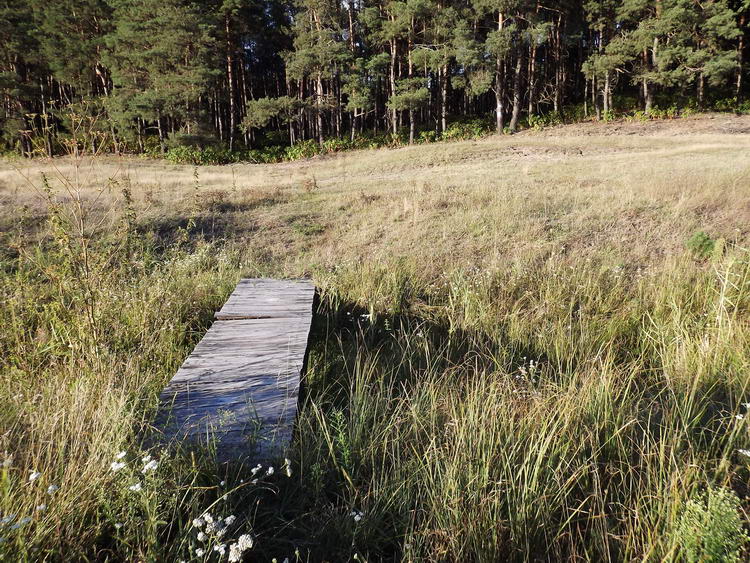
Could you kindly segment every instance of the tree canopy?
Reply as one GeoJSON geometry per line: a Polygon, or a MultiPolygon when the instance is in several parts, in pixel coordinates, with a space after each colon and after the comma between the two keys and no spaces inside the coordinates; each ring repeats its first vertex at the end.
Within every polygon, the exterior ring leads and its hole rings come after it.
{"type": "Polygon", "coordinates": [[[209,138],[228,147],[264,143],[313,139],[322,144],[326,138],[407,131],[412,141],[416,130],[445,131],[452,119],[475,117],[492,119],[497,130],[515,130],[523,119],[572,110],[602,117],[623,104],[649,112],[658,106],[683,105],[704,106],[725,99],[738,106],[747,94],[746,66],[749,2],[745,0],[567,0],[546,3],[536,0],[95,0],[5,0],[0,3],[0,91],[4,100],[0,121],[0,143],[7,150],[56,152],[72,126],[70,113],[98,124],[99,145],[112,150],[141,151],[185,139],[209,138]]]}

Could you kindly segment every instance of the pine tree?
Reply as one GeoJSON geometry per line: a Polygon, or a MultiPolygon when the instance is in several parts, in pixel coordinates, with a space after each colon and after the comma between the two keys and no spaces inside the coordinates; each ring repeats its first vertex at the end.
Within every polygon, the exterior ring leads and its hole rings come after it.
{"type": "Polygon", "coordinates": [[[135,130],[140,140],[146,124],[153,124],[157,131],[162,151],[166,149],[167,127],[174,132],[180,123],[195,117],[197,113],[196,103],[217,71],[211,65],[211,27],[204,20],[195,6],[175,0],[113,0],[114,14],[114,31],[106,37],[108,51],[105,60],[112,74],[114,90],[108,105],[111,117],[128,130],[135,130]]]}

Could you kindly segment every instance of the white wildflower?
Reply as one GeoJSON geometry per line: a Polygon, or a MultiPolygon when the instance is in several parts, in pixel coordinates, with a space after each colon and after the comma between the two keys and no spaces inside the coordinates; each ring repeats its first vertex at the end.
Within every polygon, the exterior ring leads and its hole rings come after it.
{"type": "Polygon", "coordinates": [[[205,523],[203,519],[201,518],[194,518],[192,522],[193,527],[197,528],[201,528],[204,524],[205,523]]]}
{"type": "Polygon", "coordinates": [[[42,473],[37,471],[30,471],[29,482],[33,482],[41,477],[42,473]]]}
{"type": "Polygon", "coordinates": [[[206,540],[207,539],[207,535],[203,532],[199,532],[197,535],[197,539],[202,542],[206,540]]]}
{"type": "Polygon", "coordinates": [[[224,523],[226,526],[230,526],[235,522],[236,518],[234,515],[230,515],[224,519],[224,523]]]}
{"type": "Polygon", "coordinates": [[[274,474],[274,468],[271,466],[267,469],[266,476],[270,476],[274,474]]]}
{"type": "Polygon", "coordinates": [[[147,473],[147,472],[155,470],[158,466],[158,463],[154,460],[150,460],[144,467],[142,470],[143,473],[147,473]]]}
{"type": "Polygon", "coordinates": [[[213,549],[213,550],[217,552],[222,556],[225,554],[226,548],[225,544],[216,544],[213,549]]]}
{"type": "Polygon", "coordinates": [[[226,482],[227,481],[223,480],[220,482],[220,486],[224,487],[226,484],[226,482]]]}
{"type": "Polygon", "coordinates": [[[147,455],[142,458],[142,462],[145,464],[149,463],[152,459],[152,457],[151,455],[147,455]]]}
{"type": "Polygon", "coordinates": [[[54,484],[47,486],[47,494],[51,495],[58,491],[60,487],[54,484]]]}
{"type": "Polygon", "coordinates": [[[111,463],[110,468],[112,472],[118,472],[118,471],[126,466],[126,462],[121,462],[115,461],[111,463]]]}
{"type": "Polygon", "coordinates": [[[206,532],[211,533],[215,533],[218,528],[217,523],[213,521],[211,521],[206,523],[206,532]]]}
{"type": "Polygon", "coordinates": [[[120,451],[115,457],[116,460],[120,460],[124,458],[127,455],[125,451],[120,451]]]}
{"type": "Polygon", "coordinates": [[[129,490],[135,492],[139,492],[142,490],[142,486],[141,483],[136,483],[128,487],[129,490]]]}
{"type": "Polygon", "coordinates": [[[736,414],[738,415],[735,415],[735,417],[737,420],[741,420],[744,419],[744,415],[740,414],[736,414]]]}
{"type": "Polygon", "coordinates": [[[354,519],[355,522],[359,522],[363,519],[364,513],[360,511],[353,510],[350,512],[350,516],[354,519]]]}
{"type": "Polygon", "coordinates": [[[214,520],[211,514],[207,512],[202,516],[202,517],[205,522],[209,524],[213,523],[215,521],[214,520]]]}
{"type": "Polygon", "coordinates": [[[15,524],[11,526],[11,529],[14,530],[18,529],[32,521],[32,518],[27,516],[21,519],[15,524]]]}
{"type": "Polygon", "coordinates": [[[46,510],[47,506],[47,505],[43,503],[41,504],[36,506],[35,510],[39,512],[43,512],[46,510]]]}
{"type": "Polygon", "coordinates": [[[114,525],[117,530],[121,529],[123,527],[123,523],[117,522],[114,525]]]}
{"type": "Polygon", "coordinates": [[[255,475],[261,470],[262,466],[261,464],[257,464],[257,466],[252,469],[251,472],[253,476],[255,475]]]}
{"type": "Polygon", "coordinates": [[[258,483],[258,479],[253,479],[252,481],[251,479],[251,484],[256,485],[258,483]]]}
{"type": "Polygon", "coordinates": [[[243,534],[237,539],[237,544],[239,548],[243,552],[252,548],[254,544],[254,538],[249,534],[243,534]]]}
{"type": "Polygon", "coordinates": [[[204,549],[200,548],[195,549],[195,553],[197,557],[201,557],[203,556],[205,552],[204,549]]]}
{"type": "Polygon", "coordinates": [[[229,549],[229,554],[228,561],[231,563],[236,563],[241,561],[242,557],[242,552],[239,547],[237,543],[231,543],[229,549]]]}

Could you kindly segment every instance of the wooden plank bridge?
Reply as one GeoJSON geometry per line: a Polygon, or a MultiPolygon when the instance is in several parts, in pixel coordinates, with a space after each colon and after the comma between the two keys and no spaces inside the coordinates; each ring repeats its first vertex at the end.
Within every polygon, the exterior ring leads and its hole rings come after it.
{"type": "Polygon", "coordinates": [[[161,394],[161,404],[156,424],[167,440],[205,444],[216,443],[218,459],[222,461],[247,457],[266,459],[282,455],[291,440],[296,414],[301,373],[305,363],[315,289],[313,284],[305,280],[242,279],[223,307],[215,315],[216,320],[161,394]]]}

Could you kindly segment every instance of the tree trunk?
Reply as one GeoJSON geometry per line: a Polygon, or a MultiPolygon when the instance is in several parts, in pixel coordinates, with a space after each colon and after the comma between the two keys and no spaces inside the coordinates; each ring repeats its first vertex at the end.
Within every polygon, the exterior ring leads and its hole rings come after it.
{"type": "Polygon", "coordinates": [[[746,16],[743,14],[740,19],[739,26],[741,33],[738,43],[738,49],[737,62],[738,64],[737,75],[735,83],[735,97],[738,105],[742,100],[742,86],[744,55],[744,29],[746,21],[746,16]]]}
{"type": "Polygon", "coordinates": [[[605,74],[605,83],[603,93],[603,103],[605,116],[606,118],[611,110],[610,104],[611,102],[611,74],[609,70],[605,74]]]}
{"type": "Polygon", "coordinates": [[[601,107],[599,102],[598,89],[598,81],[595,75],[592,79],[592,89],[591,93],[592,99],[592,103],[594,106],[597,120],[601,120],[602,115],[601,112],[601,107]]]}
{"type": "MultiPolygon", "coordinates": [[[[391,53],[390,76],[390,83],[391,95],[395,95],[396,91],[396,70],[397,48],[397,44],[394,38],[391,42],[391,53]]],[[[398,128],[398,113],[396,109],[391,109],[391,126],[393,135],[396,135],[398,128]]]]}
{"type": "Polygon", "coordinates": [[[233,73],[233,50],[231,38],[231,24],[229,14],[226,14],[225,19],[226,45],[226,55],[227,75],[229,90],[229,129],[228,133],[229,151],[233,150],[236,123],[235,100],[235,85],[233,73]]]}
{"type": "Polygon", "coordinates": [[[162,154],[166,154],[166,145],[163,127],[162,126],[162,118],[160,112],[157,116],[157,126],[160,144],[162,154]]]}
{"type": "Polygon", "coordinates": [[[555,26],[554,41],[554,53],[555,77],[553,108],[555,112],[559,112],[561,108],[562,98],[563,79],[562,70],[562,43],[561,38],[562,14],[560,14],[555,26]]]}
{"type": "Polygon", "coordinates": [[[513,85],[513,106],[511,119],[509,127],[511,133],[515,133],[517,129],[521,105],[521,79],[523,63],[523,49],[518,49],[517,59],[514,72],[513,85]]]}
{"type": "Polygon", "coordinates": [[[316,99],[317,129],[319,145],[322,149],[324,142],[322,109],[321,106],[323,95],[323,90],[322,73],[319,71],[317,75],[316,92],[316,99]]]}
{"type": "Polygon", "coordinates": [[[589,79],[587,78],[585,79],[584,90],[583,106],[584,112],[584,117],[588,119],[588,97],[589,83],[589,79]]]}
{"type": "Polygon", "coordinates": [[[445,132],[447,128],[447,106],[448,84],[448,65],[446,64],[442,69],[441,97],[441,132],[445,132]]]}
{"type": "MultiPolygon", "coordinates": [[[[502,57],[498,55],[495,62],[495,84],[494,88],[495,98],[495,106],[496,128],[497,133],[502,133],[504,128],[503,103],[504,92],[503,91],[503,61],[502,57]]],[[[502,13],[498,13],[498,31],[503,30],[503,17],[502,13]]]]}
{"type": "Polygon", "coordinates": [[[528,79],[528,115],[530,116],[534,114],[534,102],[536,93],[535,91],[536,87],[535,70],[536,47],[533,43],[530,47],[529,56],[528,79]]]}

